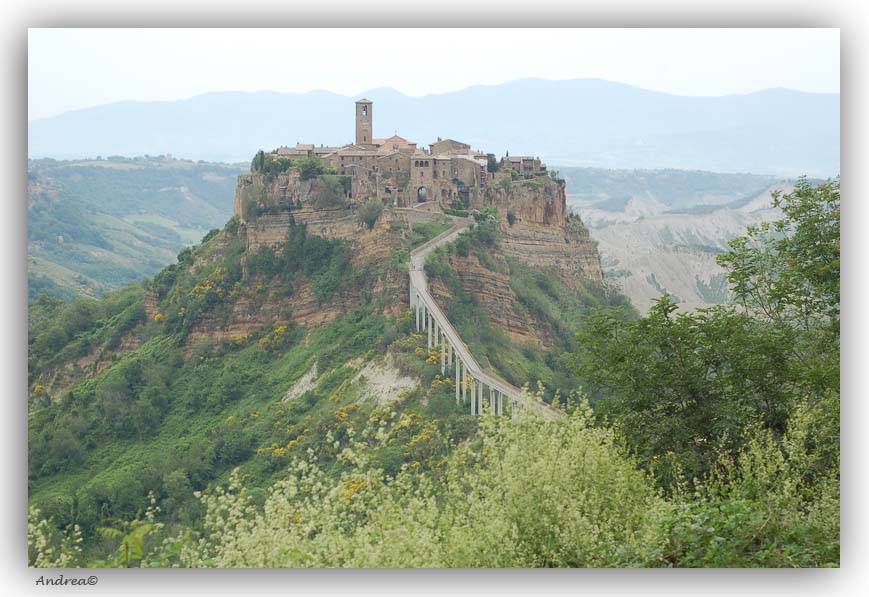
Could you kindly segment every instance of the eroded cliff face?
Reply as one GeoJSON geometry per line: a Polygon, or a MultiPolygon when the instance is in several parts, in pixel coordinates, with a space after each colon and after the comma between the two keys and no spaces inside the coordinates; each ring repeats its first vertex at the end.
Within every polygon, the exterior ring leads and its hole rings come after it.
{"type": "MultiPolygon", "coordinates": [[[[234,208],[234,212],[243,221],[256,219],[259,212],[287,212],[303,206],[311,207],[318,197],[322,203],[333,202],[335,207],[345,204],[350,192],[348,187],[341,186],[341,181],[347,177],[317,177],[302,181],[299,171],[290,171],[289,173],[271,177],[261,174],[245,174],[238,177],[234,208]]],[[[319,204],[318,208],[322,209],[331,206],[319,204]]]]}
{"type": "MultiPolygon", "coordinates": [[[[474,297],[486,310],[493,325],[501,330],[514,342],[535,344],[543,349],[552,345],[552,336],[520,308],[518,298],[510,286],[510,278],[503,263],[504,271],[493,271],[483,266],[475,255],[461,256],[455,253],[450,254],[450,265],[460,279],[463,289],[474,297]]],[[[447,311],[453,300],[453,295],[440,279],[429,280],[429,290],[433,298],[447,311]]],[[[503,260],[503,255],[496,255],[494,259],[503,260]]]]}
{"type": "Polygon", "coordinates": [[[563,227],[555,228],[517,222],[512,226],[502,224],[502,249],[505,254],[521,260],[531,265],[554,271],[567,285],[576,286],[579,282],[587,281],[598,284],[602,283],[603,277],[599,253],[587,230],[580,220],[574,216],[563,227]]]}
{"type": "MultiPolygon", "coordinates": [[[[230,319],[219,324],[203,319],[189,334],[188,344],[195,345],[240,337],[274,321],[291,321],[304,325],[327,324],[365,301],[363,294],[379,296],[385,314],[396,315],[408,306],[406,269],[385,266],[392,255],[402,247],[410,224],[444,217],[422,210],[385,211],[372,230],[358,223],[350,194],[337,198],[338,207],[323,207],[321,197],[324,190],[316,179],[302,182],[297,173],[268,179],[261,175],[240,175],[235,209],[240,218],[238,235],[244,242],[247,255],[253,255],[262,247],[278,248],[286,239],[291,222],[307,225],[308,233],[349,242],[353,269],[364,269],[371,278],[365,288],[355,286],[335,294],[328,302],[319,303],[311,286],[305,283],[288,299],[276,288],[251,286],[235,301],[230,319]]],[[[471,197],[471,210],[495,206],[501,215],[501,240],[491,256],[502,265],[496,272],[483,266],[473,253],[466,257],[453,253],[449,259],[462,284],[488,310],[492,323],[517,342],[548,348],[555,342],[550,331],[530,317],[511,288],[506,258],[513,257],[558,276],[566,285],[576,287],[585,282],[600,283],[602,279],[599,253],[579,217],[568,215],[563,184],[545,177],[485,188],[471,197]]],[[[452,299],[444,285],[434,280],[431,289],[436,299],[447,306],[452,299]]]]}
{"type": "Polygon", "coordinates": [[[276,282],[266,285],[252,279],[233,302],[230,316],[224,320],[204,319],[193,326],[188,335],[188,347],[242,337],[263,326],[278,322],[293,322],[307,327],[329,323],[371,299],[375,300],[384,315],[397,316],[407,309],[409,284],[406,266],[398,261],[390,262],[391,257],[406,245],[411,223],[432,220],[412,214],[384,212],[371,230],[358,222],[352,210],[315,210],[304,208],[290,212],[262,214],[238,227],[238,237],[244,242],[246,256],[254,255],[261,247],[277,248],[286,241],[292,216],[298,226],[305,222],[309,234],[347,241],[349,245],[350,262],[354,271],[362,272],[362,282],[335,293],[325,303],[319,301],[310,283],[302,281],[289,298],[276,282]]]}
{"type": "MultiPolygon", "coordinates": [[[[586,228],[578,216],[568,214],[563,185],[551,179],[520,180],[506,187],[495,185],[476,196],[470,206],[475,209],[495,206],[501,216],[500,228],[501,238],[496,247],[489,250],[488,268],[471,252],[466,257],[454,252],[449,255],[451,269],[456,272],[464,291],[474,296],[487,311],[493,325],[500,329],[513,341],[533,344],[545,350],[554,346],[556,339],[552,329],[524,308],[510,285],[510,269],[507,258],[514,258],[559,278],[566,286],[576,289],[587,283],[601,284],[603,280],[599,253],[586,228]]],[[[435,300],[447,307],[453,299],[448,288],[438,280],[430,281],[430,288],[435,300]]]]}
{"type": "Polygon", "coordinates": [[[600,258],[596,245],[592,240],[587,229],[578,216],[570,215],[567,209],[564,184],[548,178],[538,178],[526,181],[518,181],[506,188],[497,185],[489,187],[472,202],[472,208],[496,207],[501,215],[501,249],[505,255],[514,257],[534,266],[545,268],[559,274],[565,283],[573,285],[585,280],[599,285],[603,280],[600,258]]]}

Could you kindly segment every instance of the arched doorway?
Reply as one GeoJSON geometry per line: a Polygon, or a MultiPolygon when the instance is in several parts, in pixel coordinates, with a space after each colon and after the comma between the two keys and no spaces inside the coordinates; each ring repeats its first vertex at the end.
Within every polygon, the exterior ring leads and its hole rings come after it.
{"type": "Polygon", "coordinates": [[[421,203],[424,202],[428,200],[428,196],[427,189],[424,187],[419,187],[417,191],[417,201],[421,203]]]}

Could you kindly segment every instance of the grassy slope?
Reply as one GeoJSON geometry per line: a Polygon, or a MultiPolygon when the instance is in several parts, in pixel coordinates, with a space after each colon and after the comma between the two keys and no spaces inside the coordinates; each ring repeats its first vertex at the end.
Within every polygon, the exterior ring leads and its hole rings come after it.
{"type": "MultiPolygon", "coordinates": [[[[186,266],[167,268],[154,282],[169,285],[159,306],[165,321],[143,321],[141,286],[110,292],[103,300],[79,299],[69,304],[45,299],[31,306],[31,377],[36,380],[41,373],[89,352],[111,358],[111,364],[95,376],[84,371],[70,393],[49,400],[48,391],[32,385],[29,425],[30,451],[30,503],[53,516],[60,526],[75,520],[85,528],[88,549],[94,559],[105,556],[94,533],[97,526],[118,518],[130,520],[147,505],[147,492],[154,492],[170,523],[189,523],[197,518],[197,506],[191,492],[225,480],[230,470],[239,465],[255,486],[265,487],[281,472],[292,454],[311,448],[330,466],[337,466],[329,438],[378,411],[376,403],[362,398],[367,382],[357,375],[367,362],[391,363],[405,375],[420,382],[418,388],[402,398],[400,409],[410,419],[395,444],[378,455],[385,470],[396,471],[405,461],[418,461],[422,467],[433,466],[446,446],[426,446],[425,426],[432,425],[458,439],[472,433],[476,423],[455,406],[452,380],[441,380],[438,367],[425,352],[423,335],[412,334],[409,313],[399,320],[384,317],[376,307],[377,297],[329,324],[307,330],[277,321],[243,340],[203,347],[185,357],[181,345],[186,329],[182,318],[172,317],[174,296],[189,297],[193,287],[203,287],[218,266],[232,272],[239,256],[231,244],[221,252],[222,235],[215,235],[184,258],[186,266]],[[287,391],[317,363],[316,386],[289,402],[282,401],[287,391]],[[119,350],[118,337],[132,334],[142,342],[133,350],[119,350]],[[217,261],[197,268],[188,266],[215,256],[217,261]]],[[[443,225],[418,225],[406,233],[406,247],[399,250],[387,266],[403,268],[406,251],[442,231],[443,225]]],[[[295,281],[310,280],[301,270],[295,281]]],[[[190,310],[200,303],[179,302],[190,310]]]]}
{"type": "Polygon", "coordinates": [[[54,296],[68,297],[72,294],[98,295],[107,290],[154,274],[172,261],[179,250],[199,241],[209,229],[221,226],[231,215],[236,175],[246,170],[246,165],[214,164],[155,158],[113,158],[108,160],[59,161],[51,160],[31,160],[28,166],[28,202],[31,299],[44,292],[54,296]]]}

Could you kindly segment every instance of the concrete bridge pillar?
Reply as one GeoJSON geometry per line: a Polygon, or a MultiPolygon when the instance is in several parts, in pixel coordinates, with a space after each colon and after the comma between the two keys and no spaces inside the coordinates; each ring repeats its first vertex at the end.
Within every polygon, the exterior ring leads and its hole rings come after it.
{"type": "Polygon", "coordinates": [[[460,376],[460,362],[457,357],[455,361],[455,371],[454,376],[455,384],[456,404],[458,405],[460,401],[460,385],[461,381],[460,376]]]}
{"type": "Polygon", "coordinates": [[[445,373],[446,359],[446,349],[445,338],[441,329],[439,340],[440,350],[441,372],[442,377],[445,373]]]}
{"type": "Polygon", "coordinates": [[[430,320],[430,314],[426,311],[426,318],[427,340],[427,348],[430,350],[432,346],[432,328],[430,320]]]}

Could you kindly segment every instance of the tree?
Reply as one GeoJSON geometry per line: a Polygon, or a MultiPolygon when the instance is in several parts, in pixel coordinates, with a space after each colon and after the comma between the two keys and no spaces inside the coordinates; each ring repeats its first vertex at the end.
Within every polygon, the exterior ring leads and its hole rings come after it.
{"type": "Polygon", "coordinates": [[[605,395],[599,410],[621,428],[630,443],[665,482],[669,464],[676,464],[693,478],[708,473],[718,450],[734,455],[742,446],[750,427],[756,425],[781,435],[796,404],[828,402],[839,394],[839,194],[837,181],[814,186],[801,179],[793,193],[774,197],[785,217],[768,225],[748,229],[748,234],[731,242],[731,250],[720,257],[740,305],[676,314],[676,305],[666,296],[659,300],[645,317],[630,321],[616,311],[593,312],[576,338],[579,348],[570,361],[575,371],[605,395]]]}
{"type": "Polygon", "coordinates": [[[487,171],[490,173],[496,173],[499,169],[499,165],[495,157],[495,155],[490,153],[491,154],[487,154],[487,171]]]}
{"type": "Polygon", "coordinates": [[[347,199],[344,185],[338,176],[330,175],[325,175],[319,177],[312,186],[312,204],[315,209],[319,210],[345,208],[347,205],[347,199]]]}
{"type": "Polygon", "coordinates": [[[251,168],[251,173],[259,173],[263,171],[265,166],[265,154],[263,150],[259,150],[255,155],[252,161],[251,168]]]}
{"type": "Polygon", "coordinates": [[[377,198],[372,198],[362,203],[357,212],[357,218],[359,222],[365,224],[370,231],[373,228],[383,211],[383,204],[381,200],[377,198]]]}
{"type": "Polygon", "coordinates": [[[800,178],[791,194],[774,193],[774,205],[782,210],[783,217],[775,222],[749,228],[746,236],[731,241],[730,250],[718,257],[719,264],[728,269],[728,278],[738,303],[752,315],[777,325],[790,327],[798,333],[795,342],[790,348],[795,358],[800,361],[804,382],[817,395],[833,388],[838,393],[839,381],[840,302],[840,196],[838,179],[815,186],[800,178]]]}
{"type": "Polygon", "coordinates": [[[720,448],[735,450],[740,446],[746,424],[757,423],[782,432],[785,426],[793,382],[787,351],[792,336],[787,329],[769,326],[731,308],[720,307],[676,314],[677,305],[665,294],[644,317],[627,322],[622,311],[598,310],[589,315],[576,339],[580,348],[571,360],[574,371],[606,396],[599,404],[599,410],[625,432],[631,444],[658,473],[661,480],[668,484],[671,462],[676,459],[691,477],[706,473],[720,448]]]}
{"type": "Polygon", "coordinates": [[[310,156],[296,161],[296,165],[300,170],[300,176],[301,180],[309,180],[317,177],[324,173],[324,168],[320,159],[315,156],[310,156]]]}
{"type": "Polygon", "coordinates": [[[838,179],[814,186],[802,177],[791,194],[783,194],[779,191],[773,193],[774,205],[782,210],[784,217],[774,222],[750,227],[746,235],[730,242],[730,250],[717,258],[718,263],[728,270],[728,277],[738,301],[749,311],[773,321],[786,321],[804,326],[838,322],[840,298],[840,200],[838,179]]]}

